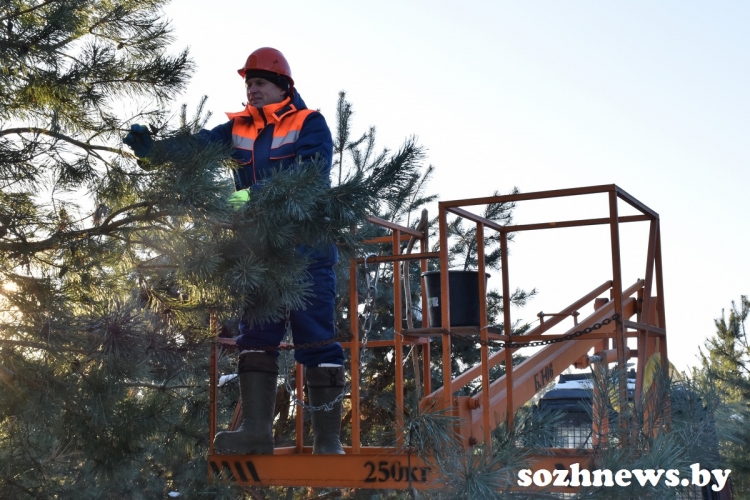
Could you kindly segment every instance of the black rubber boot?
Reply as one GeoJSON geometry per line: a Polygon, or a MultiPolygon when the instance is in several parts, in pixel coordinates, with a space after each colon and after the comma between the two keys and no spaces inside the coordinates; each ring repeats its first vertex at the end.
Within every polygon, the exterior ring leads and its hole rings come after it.
{"type": "Polygon", "coordinates": [[[238,375],[240,386],[240,402],[242,410],[242,421],[240,427],[236,430],[217,433],[214,440],[214,447],[217,453],[230,454],[259,455],[273,454],[274,449],[273,428],[273,419],[275,411],[276,393],[278,373],[278,358],[272,355],[256,352],[249,352],[240,355],[238,366],[238,375]]]}
{"type": "MultiPolygon", "coordinates": [[[[322,410],[311,411],[311,416],[314,442],[313,447],[313,454],[345,454],[340,441],[340,433],[342,413],[342,404],[339,400],[330,411],[322,410]]],[[[315,407],[331,403],[342,394],[345,383],[345,377],[344,366],[339,367],[306,367],[306,378],[310,405],[315,407]]]]}

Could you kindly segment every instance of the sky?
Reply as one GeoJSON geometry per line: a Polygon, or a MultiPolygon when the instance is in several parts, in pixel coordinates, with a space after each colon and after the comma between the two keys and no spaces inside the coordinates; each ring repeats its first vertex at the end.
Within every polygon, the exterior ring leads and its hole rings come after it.
{"type": "MultiPolygon", "coordinates": [[[[241,110],[245,99],[243,82],[236,72],[254,49],[268,45],[282,51],[290,63],[297,88],[309,107],[320,110],[333,128],[338,92],[343,90],[354,107],[354,136],[375,125],[380,146],[396,150],[408,136],[416,136],[427,151],[427,162],[437,168],[428,189],[444,201],[507,193],[516,185],[523,193],[615,183],[660,215],[665,279],[665,306],[670,360],[680,371],[698,364],[698,347],[715,331],[714,320],[750,289],[750,236],[747,229],[750,181],[750,2],[643,1],[619,2],[545,0],[532,2],[490,1],[297,1],[175,0],[165,10],[176,34],[175,49],[188,47],[196,66],[195,76],[175,104],[175,115],[183,102],[193,110],[203,95],[208,96],[209,128],[227,121],[224,112],[241,110]]],[[[538,294],[526,308],[512,311],[515,319],[533,320],[539,311],[555,312],[612,277],[608,233],[604,227],[537,231],[518,234],[511,246],[509,268],[511,288],[537,288],[538,294]]],[[[519,224],[607,216],[607,200],[600,197],[519,204],[514,217],[519,224]]],[[[623,276],[626,286],[645,276],[646,222],[622,226],[623,276]]],[[[634,213],[621,203],[620,213],[634,213]]],[[[489,286],[501,286],[496,275],[489,286]]]]}

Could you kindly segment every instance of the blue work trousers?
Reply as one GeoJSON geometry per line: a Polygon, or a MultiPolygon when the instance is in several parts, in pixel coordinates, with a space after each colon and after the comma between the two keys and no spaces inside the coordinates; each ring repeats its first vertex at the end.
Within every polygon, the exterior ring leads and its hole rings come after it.
{"type": "MultiPolygon", "coordinates": [[[[290,311],[290,320],[294,345],[298,345],[330,339],[335,335],[334,325],[336,281],[333,265],[311,268],[308,271],[313,280],[312,294],[305,309],[290,311]]],[[[251,327],[243,320],[239,324],[240,334],[236,341],[241,348],[249,350],[259,346],[279,345],[285,333],[285,321],[267,322],[251,327]]],[[[299,350],[295,350],[295,360],[306,366],[316,366],[323,363],[327,363],[343,365],[344,359],[343,350],[339,343],[333,343],[320,347],[299,350]]],[[[270,353],[278,355],[278,350],[270,353]]]]}

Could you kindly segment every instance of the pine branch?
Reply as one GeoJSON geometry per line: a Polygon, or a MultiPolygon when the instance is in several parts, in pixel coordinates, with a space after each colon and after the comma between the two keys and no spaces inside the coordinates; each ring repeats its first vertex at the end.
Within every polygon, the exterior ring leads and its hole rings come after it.
{"type": "Polygon", "coordinates": [[[0,241],[0,251],[34,253],[58,248],[62,244],[74,240],[79,240],[101,235],[108,236],[112,232],[116,230],[131,230],[135,228],[121,228],[125,225],[140,222],[151,222],[165,216],[174,215],[168,211],[162,211],[160,212],[150,212],[140,215],[135,215],[114,221],[107,225],[96,226],[86,229],[76,231],[64,232],[59,232],[44,240],[34,241],[18,241],[8,242],[0,241]]]}
{"type": "Polygon", "coordinates": [[[102,222],[101,226],[107,226],[116,216],[125,212],[139,208],[150,207],[154,205],[154,202],[139,202],[141,203],[132,204],[124,207],[113,212],[102,222]]]}
{"type": "Polygon", "coordinates": [[[11,19],[17,18],[38,9],[50,4],[57,2],[64,1],[62,0],[47,0],[25,10],[15,12],[15,13],[0,17],[0,22],[11,19]]]}
{"type": "Polygon", "coordinates": [[[59,348],[44,344],[33,342],[17,340],[0,339],[0,344],[9,345],[7,346],[26,347],[41,350],[52,353],[62,353],[60,352],[72,353],[87,354],[88,351],[72,348],[59,348]]]}
{"type": "Polygon", "coordinates": [[[32,133],[45,135],[63,140],[69,143],[91,152],[95,150],[106,151],[130,158],[136,158],[132,153],[119,149],[98,145],[94,145],[82,142],[65,135],[57,132],[35,127],[24,127],[22,128],[16,128],[0,130],[0,137],[7,135],[14,134],[32,133]]]}

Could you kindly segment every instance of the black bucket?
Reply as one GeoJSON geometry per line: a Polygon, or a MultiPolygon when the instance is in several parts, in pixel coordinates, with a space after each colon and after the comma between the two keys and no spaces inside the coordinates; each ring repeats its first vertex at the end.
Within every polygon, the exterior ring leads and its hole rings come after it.
{"type": "MultiPolygon", "coordinates": [[[[450,309],[450,322],[452,327],[467,326],[479,326],[479,308],[478,271],[471,271],[449,270],[450,309]]],[[[441,271],[429,271],[422,274],[427,297],[429,321],[431,327],[442,327],[441,304],[441,271]]],[[[490,277],[490,274],[486,274],[486,279],[490,277]]]]}

